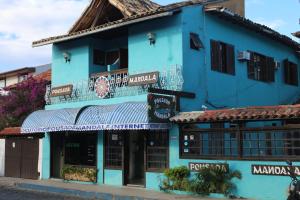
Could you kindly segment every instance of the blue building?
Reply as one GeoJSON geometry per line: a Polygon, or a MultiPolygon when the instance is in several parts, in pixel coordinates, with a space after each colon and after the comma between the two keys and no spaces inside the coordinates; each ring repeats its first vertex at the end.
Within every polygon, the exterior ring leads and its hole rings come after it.
{"type": "Polygon", "coordinates": [[[42,179],[61,178],[78,181],[85,181],[118,186],[127,185],[140,186],[150,189],[158,190],[164,169],[183,165],[191,167],[204,163],[226,163],[230,168],[240,170],[244,178],[237,183],[237,195],[249,198],[269,200],[285,199],[290,178],[271,173],[275,166],[284,166],[286,159],[299,161],[299,134],[295,125],[299,117],[297,106],[277,106],[284,104],[294,104],[299,98],[299,44],[269,28],[246,19],[225,8],[211,5],[202,1],[190,1],[161,6],[147,0],[129,1],[113,1],[93,0],[76,23],[72,27],[68,34],[49,38],[34,42],[33,47],[52,44],[52,83],[46,95],[47,105],[45,110],[32,113],[25,121],[22,127],[23,133],[44,132],[45,136],[43,143],[43,162],[42,179]],[[89,175],[79,178],[75,178],[68,174],[70,167],[79,168],[89,175]],[[259,166],[269,167],[271,172],[267,176],[259,166]],[[231,109],[254,106],[256,108],[231,109]]]}

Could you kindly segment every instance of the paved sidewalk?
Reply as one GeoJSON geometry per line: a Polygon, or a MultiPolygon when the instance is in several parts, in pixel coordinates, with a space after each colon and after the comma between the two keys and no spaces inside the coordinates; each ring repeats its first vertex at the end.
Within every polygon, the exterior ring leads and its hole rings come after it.
{"type": "Polygon", "coordinates": [[[103,186],[88,184],[84,184],[66,183],[60,180],[30,180],[0,177],[0,186],[16,187],[22,189],[32,190],[46,192],[61,194],[94,199],[107,200],[217,200],[210,198],[203,198],[192,196],[175,195],[166,193],[148,190],[142,188],[120,187],[109,186],[103,185],[103,186]]]}

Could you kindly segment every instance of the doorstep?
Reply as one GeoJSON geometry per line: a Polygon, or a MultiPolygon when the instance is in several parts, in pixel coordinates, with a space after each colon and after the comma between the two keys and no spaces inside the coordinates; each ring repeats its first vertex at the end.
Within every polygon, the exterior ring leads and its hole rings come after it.
{"type": "Polygon", "coordinates": [[[203,198],[192,196],[169,194],[155,191],[151,190],[147,190],[143,188],[123,187],[119,187],[103,185],[91,185],[71,183],[67,183],[60,180],[32,180],[1,177],[0,178],[0,185],[7,186],[13,186],[22,189],[39,191],[44,192],[48,192],[61,194],[79,197],[85,198],[105,200],[217,200],[212,198],[203,198]]]}

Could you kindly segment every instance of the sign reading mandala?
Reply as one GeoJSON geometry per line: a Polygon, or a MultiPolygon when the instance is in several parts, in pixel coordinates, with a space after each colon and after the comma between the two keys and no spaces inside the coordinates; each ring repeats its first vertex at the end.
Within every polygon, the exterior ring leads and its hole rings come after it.
{"type": "Polygon", "coordinates": [[[146,73],[134,75],[129,76],[129,79],[128,86],[136,86],[152,84],[158,83],[159,79],[159,72],[149,72],[151,73],[146,73]]]}
{"type": "Polygon", "coordinates": [[[65,86],[55,87],[51,89],[51,95],[49,96],[53,97],[66,96],[70,96],[72,93],[73,89],[73,85],[63,85],[65,86]]]}
{"type": "MultiPolygon", "coordinates": [[[[270,175],[285,176],[289,176],[289,172],[290,168],[289,166],[271,165],[252,165],[252,174],[255,175],[270,175]]],[[[300,176],[300,166],[293,166],[292,169],[295,174],[295,175],[300,176]]]]}
{"type": "Polygon", "coordinates": [[[229,173],[229,165],[225,163],[189,163],[189,169],[194,172],[198,172],[200,170],[204,168],[216,168],[221,170],[227,173],[228,171],[229,173]]]}
{"type": "Polygon", "coordinates": [[[148,112],[149,117],[149,121],[153,123],[162,123],[169,122],[169,119],[175,115],[175,102],[174,97],[168,96],[159,95],[149,94],[148,96],[149,114],[148,112]]]}
{"type": "Polygon", "coordinates": [[[104,98],[109,94],[110,90],[110,84],[108,78],[107,78],[103,76],[99,77],[95,82],[95,87],[94,85],[95,91],[96,93],[99,98],[104,98]]]}

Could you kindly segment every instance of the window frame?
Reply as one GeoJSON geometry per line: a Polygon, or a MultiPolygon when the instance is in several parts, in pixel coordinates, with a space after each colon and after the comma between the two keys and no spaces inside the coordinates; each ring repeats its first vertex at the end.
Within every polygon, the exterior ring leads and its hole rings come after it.
{"type": "MultiPolygon", "coordinates": [[[[169,160],[170,162],[169,153],[169,138],[170,136],[169,131],[166,131],[161,130],[157,131],[153,131],[147,132],[145,136],[146,140],[145,145],[145,168],[146,172],[163,172],[164,170],[169,168],[169,160]],[[166,152],[164,156],[166,156],[165,163],[166,168],[152,168],[148,167],[149,165],[149,157],[149,150],[165,150],[166,152]],[[164,145],[150,147],[149,142],[149,137],[153,136],[153,134],[162,134],[159,136],[166,136],[165,146],[162,146],[164,145]]],[[[162,155],[160,155],[161,158],[162,155]]],[[[164,138],[159,138],[162,139],[164,138]]],[[[153,162],[155,161],[151,161],[153,162]]]]}
{"type": "Polygon", "coordinates": [[[298,65],[296,63],[292,62],[287,59],[285,59],[284,62],[284,73],[283,71],[284,77],[283,76],[285,85],[295,86],[299,86],[299,74],[298,65]],[[294,77],[293,76],[293,75],[298,75],[294,77]]]}
{"type": "Polygon", "coordinates": [[[252,51],[248,51],[250,54],[250,59],[247,63],[247,73],[248,79],[268,83],[274,83],[275,81],[275,61],[273,57],[269,57],[265,55],[252,51]]]}
{"type": "MultiPolygon", "coordinates": [[[[201,129],[197,128],[191,129],[185,129],[184,127],[180,127],[179,142],[179,155],[180,159],[185,159],[189,160],[196,159],[219,160],[242,160],[249,161],[247,160],[256,161],[286,161],[287,159],[293,161],[300,161],[300,155],[293,155],[289,156],[285,155],[279,156],[273,156],[273,157],[269,155],[261,156],[244,156],[243,153],[243,134],[249,132],[260,132],[265,133],[268,131],[278,132],[279,131],[286,131],[293,132],[298,131],[300,135],[300,127],[298,126],[284,126],[282,127],[273,127],[251,128],[236,128],[214,129],[201,129]],[[184,131],[200,132],[218,132],[216,131],[223,132],[236,132],[237,136],[237,140],[238,156],[232,157],[233,156],[228,156],[198,155],[191,156],[183,155],[182,152],[182,142],[183,144],[182,136],[184,135],[184,131]]],[[[294,141],[299,141],[300,144],[300,137],[295,140],[291,140],[294,141]]],[[[299,147],[295,147],[293,148],[297,148],[299,147]]]]}
{"type": "Polygon", "coordinates": [[[235,68],[236,64],[235,53],[235,49],[234,45],[220,41],[215,40],[211,39],[210,41],[211,61],[211,70],[214,71],[230,75],[235,76],[236,72],[235,68]]]}
{"type": "Polygon", "coordinates": [[[204,46],[199,36],[199,34],[191,32],[190,35],[190,49],[197,50],[195,51],[200,51],[201,48],[204,48],[204,46]]]}
{"type": "MultiPolygon", "coordinates": [[[[104,158],[103,161],[104,161],[103,165],[104,169],[121,170],[123,170],[124,166],[124,134],[120,132],[109,131],[105,131],[104,134],[104,149],[103,154],[104,158]],[[112,165],[108,164],[108,160],[112,160],[107,158],[110,158],[108,157],[107,156],[109,152],[107,151],[110,149],[116,149],[120,150],[121,155],[120,156],[120,160],[116,162],[121,162],[121,165],[117,166],[118,165],[112,165]],[[121,139],[119,139],[118,140],[119,144],[121,141],[122,145],[116,146],[112,146],[109,144],[108,143],[108,137],[113,135],[118,135],[118,139],[121,135],[121,139]]],[[[118,160],[117,158],[116,160],[118,160]]]]}

